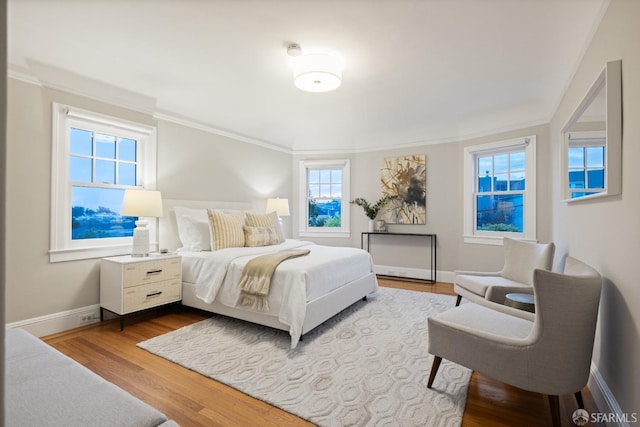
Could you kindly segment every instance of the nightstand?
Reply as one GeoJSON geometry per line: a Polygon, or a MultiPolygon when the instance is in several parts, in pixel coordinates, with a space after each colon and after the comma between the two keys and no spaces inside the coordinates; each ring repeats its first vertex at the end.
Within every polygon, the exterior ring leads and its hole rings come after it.
{"type": "Polygon", "coordinates": [[[164,254],[145,257],[122,256],[102,258],[100,269],[100,295],[101,321],[105,310],[120,316],[120,328],[124,329],[124,316],[147,309],[181,301],[182,297],[181,258],[178,254],[164,254]]]}

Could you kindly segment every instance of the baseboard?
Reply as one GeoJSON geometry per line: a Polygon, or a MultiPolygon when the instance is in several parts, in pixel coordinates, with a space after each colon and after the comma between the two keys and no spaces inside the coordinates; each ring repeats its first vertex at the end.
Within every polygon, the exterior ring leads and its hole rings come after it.
{"type": "Polygon", "coordinates": [[[40,337],[61,332],[100,321],[100,305],[93,305],[77,309],[61,312],[39,317],[6,324],[7,328],[14,328],[18,327],[26,330],[35,336],[40,337]]]}
{"type": "MultiPolygon", "coordinates": [[[[374,265],[374,273],[381,275],[403,278],[407,278],[427,280],[431,278],[431,272],[427,269],[381,265],[374,265]]],[[[443,271],[436,271],[436,278],[438,282],[453,283],[453,272],[443,271]]]]}
{"type": "MultiPolygon", "coordinates": [[[[61,312],[39,317],[10,323],[6,324],[6,327],[13,328],[17,327],[22,328],[34,335],[40,337],[49,335],[65,331],[100,321],[100,305],[94,305],[72,310],[61,312]]],[[[430,279],[430,270],[402,267],[379,265],[375,265],[374,270],[376,274],[392,276],[403,278],[430,279]]],[[[436,271],[437,282],[453,283],[453,272],[445,271],[436,271]]]]}
{"type": "Polygon", "coordinates": [[[614,395],[606,383],[599,371],[596,365],[592,362],[590,372],[588,387],[599,410],[599,414],[591,414],[591,419],[601,422],[608,426],[630,427],[630,422],[636,423],[640,418],[638,413],[624,413],[618,403],[614,395]]]}

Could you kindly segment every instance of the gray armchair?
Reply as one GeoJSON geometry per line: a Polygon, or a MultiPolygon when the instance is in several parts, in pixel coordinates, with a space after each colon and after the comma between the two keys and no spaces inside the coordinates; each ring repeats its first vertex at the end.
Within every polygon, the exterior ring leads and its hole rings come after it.
{"type": "Polygon", "coordinates": [[[554,243],[542,244],[517,240],[504,237],[504,264],[501,271],[491,272],[454,271],[454,290],[458,295],[455,306],[459,305],[462,297],[481,304],[486,300],[501,304],[504,304],[505,296],[509,293],[533,293],[533,273],[535,269],[551,270],[555,249],[554,243]]]}
{"type": "Polygon", "coordinates": [[[428,351],[435,356],[427,387],[432,388],[439,366],[443,358],[467,367],[490,377],[522,389],[548,395],[554,425],[559,425],[559,395],[575,394],[579,406],[583,408],[581,391],[588,381],[601,287],[601,278],[597,271],[576,259],[567,257],[564,274],[535,269],[533,284],[536,308],[535,314],[490,302],[484,305],[466,304],[453,308],[428,319],[428,351]]]}

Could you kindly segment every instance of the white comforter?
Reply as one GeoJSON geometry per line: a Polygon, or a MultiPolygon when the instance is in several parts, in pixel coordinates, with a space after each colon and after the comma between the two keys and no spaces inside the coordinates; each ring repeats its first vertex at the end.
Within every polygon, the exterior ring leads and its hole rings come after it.
{"type": "Polygon", "coordinates": [[[268,298],[270,309],[266,314],[277,316],[280,322],[289,325],[293,348],[297,343],[301,333],[306,313],[306,303],[373,271],[372,259],[367,252],[352,247],[331,247],[318,245],[305,241],[287,239],[283,244],[261,247],[229,248],[211,252],[181,252],[183,259],[183,281],[196,284],[196,296],[209,304],[215,300],[229,307],[236,307],[240,294],[238,283],[245,265],[248,261],[256,256],[291,248],[306,248],[310,250],[309,255],[287,260],[280,264],[274,273],[268,298]]]}

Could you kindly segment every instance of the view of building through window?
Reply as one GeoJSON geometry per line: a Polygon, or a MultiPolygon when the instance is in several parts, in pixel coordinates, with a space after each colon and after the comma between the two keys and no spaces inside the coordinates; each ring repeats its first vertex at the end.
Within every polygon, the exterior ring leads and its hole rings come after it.
{"type": "Polygon", "coordinates": [[[572,198],[580,197],[604,191],[605,182],[605,149],[604,145],[595,146],[591,145],[588,146],[570,146],[568,149],[568,180],[570,193],[572,198]]]}
{"type": "Polygon", "coordinates": [[[477,155],[476,220],[476,230],[483,231],[523,232],[525,176],[525,151],[521,150],[491,155],[477,155]]]}

